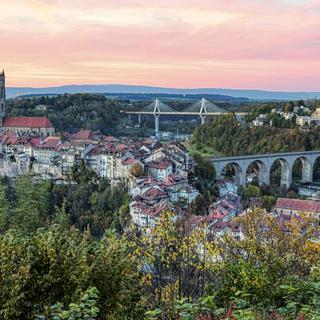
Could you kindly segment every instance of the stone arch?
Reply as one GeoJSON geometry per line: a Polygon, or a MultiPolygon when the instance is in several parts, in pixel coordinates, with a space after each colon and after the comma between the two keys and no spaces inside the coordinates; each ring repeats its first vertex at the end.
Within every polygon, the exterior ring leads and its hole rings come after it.
{"type": "Polygon", "coordinates": [[[221,177],[224,176],[224,171],[229,167],[233,168],[234,172],[234,179],[236,184],[240,185],[244,185],[245,183],[245,176],[241,167],[239,163],[235,162],[229,162],[225,164],[222,167],[220,174],[221,177]]]}
{"type": "Polygon", "coordinates": [[[313,165],[312,163],[307,157],[303,156],[299,156],[293,161],[292,166],[292,171],[298,160],[299,162],[300,160],[301,170],[301,182],[303,183],[312,182],[313,178],[313,165]]]}
{"type": "Polygon", "coordinates": [[[312,174],[313,180],[311,181],[318,182],[320,181],[320,155],[316,157],[315,157],[314,161],[312,165],[312,174]]]}
{"type": "Polygon", "coordinates": [[[280,186],[284,185],[287,187],[285,188],[290,188],[292,181],[292,164],[289,163],[286,159],[282,158],[277,158],[276,160],[275,158],[270,167],[269,174],[270,176],[271,174],[271,170],[274,164],[278,161],[280,162],[281,168],[281,173],[280,186]]]}
{"type": "Polygon", "coordinates": [[[258,179],[258,183],[260,184],[264,184],[269,185],[270,183],[270,170],[262,160],[257,159],[252,161],[248,164],[248,165],[245,172],[245,179],[247,182],[247,177],[249,168],[253,168],[253,169],[255,172],[258,179]]]}

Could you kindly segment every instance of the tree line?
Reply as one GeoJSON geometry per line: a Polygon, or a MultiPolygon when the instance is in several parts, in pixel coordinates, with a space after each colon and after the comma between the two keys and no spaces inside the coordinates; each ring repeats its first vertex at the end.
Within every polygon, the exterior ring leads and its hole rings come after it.
{"type": "Polygon", "coordinates": [[[196,128],[193,133],[192,142],[196,150],[200,151],[208,147],[223,155],[228,156],[246,155],[251,154],[268,153],[287,152],[305,150],[314,150],[320,148],[320,127],[311,128],[307,131],[301,131],[298,127],[290,128],[281,128],[268,125],[256,127],[251,127],[246,124],[241,124],[235,119],[233,115],[214,117],[205,124],[196,128]]]}
{"type": "Polygon", "coordinates": [[[47,116],[52,122],[55,128],[59,131],[69,131],[73,132],[82,129],[98,130],[104,134],[116,134],[116,128],[120,123],[123,116],[119,111],[122,104],[114,100],[108,99],[104,95],[84,94],[65,94],[56,96],[46,96],[18,99],[11,99],[7,101],[8,116],[47,116]]]}
{"type": "Polygon", "coordinates": [[[35,180],[29,176],[23,176],[14,181],[5,179],[0,184],[0,232],[3,233],[10,229],[14,229],[26,234],[34,232],[39,228],[48,226],[55,223],[61,224],[68,228],[74,227],[82,231],[89,227],[92,236],[98,238],[102,237],[106,229],[113,229],[119,232],[123,229],[128,222],[129,218],[128,210],[129,200],[126,186],[121,184],[117,187],[112,187],[108,181],[104,179],[96,182],[87,180],[83,178],[78,183],[56,184],[50,181],[39,181],[35,180]]]}

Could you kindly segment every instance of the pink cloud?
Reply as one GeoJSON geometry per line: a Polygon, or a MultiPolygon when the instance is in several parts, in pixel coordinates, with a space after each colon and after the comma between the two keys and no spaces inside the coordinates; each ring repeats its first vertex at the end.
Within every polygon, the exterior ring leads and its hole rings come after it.
{"type": "Polygon", "coordinates": [[[0,4],[0,17],[7,23],[0,24],[0,62],[7,71],[9,85],[44,86],[71,83],[123,83],[157,85],[179,87],[219,87],[252,88],[287,90],[320,90],[320,33],[320,1],[258,0],[230,0],[226,1],[208,0],[185,0],[182,5],[178,0],[147,1],[129,0],[114,1],[104,0],[69,0],[63,1],[13,0],[6,4],[0,4]],[[21,5],[22,10],[16,12],[16,7],[21,5]]]}

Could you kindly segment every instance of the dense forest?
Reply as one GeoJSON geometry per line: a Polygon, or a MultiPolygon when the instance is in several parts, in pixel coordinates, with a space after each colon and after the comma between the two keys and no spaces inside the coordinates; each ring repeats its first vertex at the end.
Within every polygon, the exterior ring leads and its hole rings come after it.
{"type": "Polygon", "coordinates": [[[15,180],[4,178],[0,187],[0,231],[4,232],[9,229],[13,228],[22,232],[27,233],[34,232],[40,227],[44,227],[56,222],[63,223],[67,228],[72,226],[82,231],[89,226],[91,234],[96,238],[101,237],[106,229],[110,228],[120,232],[128,222],[128,204],[129,198],[126,186],[122,185],[112,187],[108,181],[104,179],[97,181],[94,173],[90,170],[80,166],[80,172],[75,172],[74,179],[78,183],[59,184],[55,184],[51,181],[35,180],[35,177],[23,176],[15,180]]]}
{"type": "MultiPolygon", "coordinates": [[[[192,227],[188,214],[175,220],[172,212],[163,213],[156,228],[147,236],[126,223],[126,199],[115,201],[113,192],[102,189],[99,182],[90,197],[92,204],[85,210],[86,205],[77,197],[70,197],[68,193],[84,195],[83,185],[62,195],[72,204],[66,205],[66,200],[52,201],[58,205],[55,209],[46,199],[54,197],[59,193],[49,188],[45,182],[31,184],[29,177],[22,177],[13,185],[3,182],[0,189],[0,218],[1,222],[0,241],[0,319],[42,320],[125,319],[169,320],[270,319],[288,320],[318,319],[320,312],[319,296],[320,292],[320,244],[313,241],[315,220],[294,218],[286,223],[286,233],[280,228],[274,217],[258,209],[236,220],[247,236],[243,241],[235,240],[230,234],[220,237],[206,233],[205,229],[192,227]],[[91,212],[85,224],[81,224],[77,217],[86,216],[87,210],[91,212]],[[98,220],[101,228],[98,233],[93,226],[98,220]],[[101,226],[101,216],[110,222],[101,226]],[[119,229],[117,221],[124,221],[119,229]]],[[[118,188],[114,194],[122,193],[118,188]]]]}
{"type": "Polygon", "coordinates": [[[51,97],[36,97],[25,99],[12,99],[7,101],[8,116],[46,116],[51,120],[57,131],[69,131],[73,132],[82,129],[100,130],[104,134],[116,134],[116,128],[120,123],[121,119],[126,117],[119,112],[120,106],[116,101],[108,99],[102,95],[80,94],[69,95],[68,94],[51,97]]]}
{"type": "Polygon", "coordinates": [[[302,131],[296,127],[291,128],[266,125],[261,127],[251,127],[246,124],[239,124],[231,114],[230,116],[217,117],[203,125],[194,129],[192,142],[196,150],[200,152],[208,147],[214,152],[229,156],[266,153],[320,149],[320,128],[317,127],[311,128],[307,131],[302,131]]]}

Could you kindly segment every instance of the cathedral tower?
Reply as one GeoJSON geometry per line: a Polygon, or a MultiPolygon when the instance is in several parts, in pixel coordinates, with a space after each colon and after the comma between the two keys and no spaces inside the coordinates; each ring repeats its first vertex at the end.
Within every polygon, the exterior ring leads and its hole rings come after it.
{"type": "Polygon", "coordinates": [[[4,69],[1,74],[0,72],[0,127],[2,127],[4,118],[5,116],[5,104],[6,100],[5,87],[5,76],[4,69]]]}

